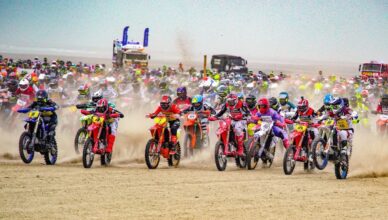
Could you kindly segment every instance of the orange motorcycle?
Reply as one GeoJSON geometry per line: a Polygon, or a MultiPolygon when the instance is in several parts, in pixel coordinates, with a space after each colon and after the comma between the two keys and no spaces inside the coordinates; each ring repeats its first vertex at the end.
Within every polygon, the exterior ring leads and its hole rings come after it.
{"type": "MultiPolygon", "coordinates": [[[[194,155],[193,154],[195,149],[199,149],[200,150],[207,146],[210,142],[209,137],[209,135],[203,135],[204,133],[202,129],[201,123],[203,120],[207,120],[210,115],[210,111],[197,112],[193,112],[195,111],[187,113],[184,117],[184,122],[183,126],[185,131],[184,146],[184,155],[185,157],[194,155]]],[[[207,128],[207,134],[209,134],[209,128],[207,128]]]]}

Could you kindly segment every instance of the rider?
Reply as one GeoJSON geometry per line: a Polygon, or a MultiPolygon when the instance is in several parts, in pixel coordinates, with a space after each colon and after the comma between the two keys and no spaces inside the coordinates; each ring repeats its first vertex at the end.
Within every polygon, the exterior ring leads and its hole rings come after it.
{"type": "Polygon", "coordinates": [[[245,99],[245,104],[249,111],[250,111],[251,115],[252,116],[256,115],[256,114],[258,111],[257,101],[255,96],[250,94],[251,95],[248,95],[245,99]]]}
{"type": "Polygon", "coordinates": [[[177,105],[180,109],[180,110],[184,110],[184,108],[187,108],[191,103],[191,97],[188,97],[187,95],[187,91],[186,87],[182,86],[184,87],[178,87],[177,90],[177,97],[178,98],[174,99],[173,104],[177,105]]]}
{"type": "MultiPolygon", "coordinates": [[[[227,98],[226,103],[222,106],[221,110],[215,115],[216,118],[220,117],[227,111],[230,113],[232,121],[232,125],[234,133],[235,133],[237,144],[237,154],[241,157],[244,153],[244,128],[246,131],[246,121],[244,120],[244,116],[246,116],[250,115],[250,113],[246,106],[244,106],[243,101],[238,99],[237,95],[233,93],[232,93],[227,96],[227,98]]],[[[228,149],[227,147],[226,150],[228,149]]]]}
{"type": "Polygon", "coordinates": [[[177,137],[177,132],[180,126],[180,123],[179,118],[176,117],[176,114],[180,114],[181,112],[177,105],[173,104],[172,101],[171,97],[167,95],[163,95],[161,99],[160,104],[154,112],[149,114],[150,119],[151,118],[155,118],[159,113],[163,113],[167,117],[169,124],[169,125],[171,132],[171,141],[173,145],[172,150],[171,148],[172,154],[175,150],[175,146],[178,142],[177,137]]]}
{"type": "MultiPolygon", "coordinates": [[[[307,99],[304,99],[304,97],[301,97],[300,101],[298,103],[297,111],[293,118],[291,119],[294,121],[299,118],[300,121],[308,122],[311,123],[313,119],[317,116],[317,114],[313,108],[309,107],[309,103],[307,99]]],[[[319,133],[317,128],[313,127],[310,126],[308,129],[313,135],[312,139],[314,141],[318,140],[319,136],[319,133]]],[[[312,159],[312,155],[310,153],[309,158],[310,161],[312,159]]]]}
{"type": "Polygon", "coordinates": [[[377,113],[381,114],[388,115],[388,94],[383,94],[381,98],[381,100],[377,107],[376,112],[377,113]]]}
{"type": "Polygon", "coordinates": [[[289,101],[289,94],[286,92],[281,92],[279,95],[279,100],[281,111],[290,112],[290,111],[294,111],[296,108],[294,104],[289,101]]]}
{"type": "Polygon", "coordinates": [[[110,132],[108,136],[106,152],[110,154],[113,150],[113,147],[115,140],[117,132],[118,124],[118,117],[123,118],[124,116],[122,113],[115,109],[109,106],[108,102],[106,99],[102,98],[97,103],[95,110],[89,111],[85,110],[81,110],[82,114],[91,114],[95,113],[102,114],[105,116],[105,120],[110,129],[109,130],[110,132]]]}
{"type": "Polygon", "coordinates": [[[283,142],[283,146],[288,149],[289,145],[288,135],[287,132],[283,129],[287,126],[286,125],[283,121],[282,117],[278,114],[276,110],[270,108],[270,103],[268,99],[266,98],[262,98],[258,101],[259,111],[255,116],[259,118],[258,119],[263,116],[270,116],[274,122],[273,131],[273,132],[275,136],[280,138],[283,142]]]}
{"type": "Polygon", "coordinates": [[[29,83],[27,79],[23,79],[19,82],[19,86],[15,93],[17,96],[19,95],[26,98],[29,103],[32,103],[34,101],[35,97],[35,91],[31,85],[29,83]]]}
{"type": "Polygon", "coordinates": [[[192,99],[190,107],[183,111],[184,113],[191,112],[197,112],[200,119],[202,131],[202,136],[204,141],[207,141],[207,128],[209,123],[208,119],[208,115],[204,114],[202,114],[206,111],[210,111],[208,112],[212,115],[216,114],[216,111],[210,106],[206,104],[204,104],[202,95],[195,95],[192,99]]]}
{"type": "Polygon", "coordinates": [[[219,108],[217,107],[221,107],[226,101],[226,98],[229,92],[229,90],[227,86],[225,85],[221,85],[217,88],[216,93],[217,91],[217,96],[215,101],[215,105],[214,108],[217,109],[219,108]]]}
{"type": "Polygon", "coordinates": [[[346,154],[348,150],[348,146],[353,144],[352,143],[352,139],[354,132],[353,128],[352,127],[352,120],[358,118],[357,113],[352,111],[349,107],[346,107],[344,102],[342,98],[337,97],[333,99],[330,103],[331,107],[332,105],[331,111],[328,112],[328,116],[329,116],[338,122],[340,120],[345,119],[345,124],[342,126],[344,126],[340,131],[339,129],[338,133],[341,143],[341,148],[342,146],[341,154],[346,154]]]}
{"type": "Polygon", "coordinates": [[[109,86],[107,80],[101,80],[99,83],[99,90],[97,91],[100,91],[104,98],[109,99],[115,98],[119,96],[118,95],[116,91],[115,91],[113,87],[109,86]]]}
{"type": "Polygon", "coordinates": [[[55,109],[52,111],[47,111],[42,112],[43,119],[47,124],[49,127],[48,137],[50,138],[54,138],[55,136],[55,129],[58,123],[57,116],[55,112],[58,108],[58,106],[55,102],[48,98],[48,93],[44,90],[39,90],[36,94],[36,99],[32,104],[27,107],[27,109],[32,109],[44,107],[52,107],[55,109]]]}

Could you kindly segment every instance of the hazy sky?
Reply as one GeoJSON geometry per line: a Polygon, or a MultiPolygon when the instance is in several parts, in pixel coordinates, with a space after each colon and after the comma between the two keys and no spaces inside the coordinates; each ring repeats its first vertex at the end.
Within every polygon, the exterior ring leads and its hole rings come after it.
{"type": "Polygon", "coordinates": [[[273,60],[277,61],[314,60],[341,62],[359,62],[371,60],[388,60],[388,0],[376,1],[371,0],[367,1],[324,0],[318,1],[299,0],[289,1],[250,1],[246,0],[236,1],[229,0],[221,1],[161,1],[113,1],[69,0],[58,1],[52,0],[29,0],[25,1],[13,0],[8,1],[0,0],[1,29],[0,40],[0,52],[41,53],[103,57],[111,57],[112,39],[121,38],[123,26],[129,25],[129,39],[142,41],[144,27],[150,27],[149,52],[154,59],[170,58],[199,60],[203,54],[228,53],[244,56],[249,60],[273,60]]]}

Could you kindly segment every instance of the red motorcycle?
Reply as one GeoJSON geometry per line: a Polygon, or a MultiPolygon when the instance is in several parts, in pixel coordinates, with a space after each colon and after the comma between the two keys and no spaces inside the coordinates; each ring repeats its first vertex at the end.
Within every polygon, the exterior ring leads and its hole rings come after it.
{"type": "MultiPolygon", "coordinates": [[[[160,155],[167,159],[169,167],[170,166],[178,167],[180,161],[181,149],[179,142],[175,145],[175,151],[172,150],[172,143],[170,142],[171,138],[171,133],[168,127],[168,121],[165,115],[160,114],[154,118],[154,125],[149,129],[151,134],[152,138],[147,142],[145,150],[145,159],[148,169],[154,169],[158,167],[160,160],[160,155]]],[[[146,117],[150,117],[148,114],[146,117]]],[[[179,141],[179,137],[177,138],[179,141]]]]}
{"type": "MultiPolygon", "coordinates": [[[[92,166],[95,154],[100,154],[101,165],[109,165],[111,161],[112,153],[107,153],[106,150],[109,132],[109,127],[107,124],[107,120],[108,120],[104,114],[95,113],[92,118],[91,123],[88,127],[88,138],[85,143],[84,146],[82,158],[84,168],[89,168],[92,166]]],[[[110,118],[115,118],[119,117],[119,114],[110,114],[110,118]]],[[[88,111],[82,110],[81,111],[82,114],[86,115],[90,114],[88,111]]]]}
{"type": "MultiPolygon", "coordinates": [[[[219,127],[216,133],[219,139],[215,146],[215,160],[216,166],[219,171],[225,171],[227,164],[227,157],[235,157],[236,166],[240,168],[245,168],[247,164],[246,155],[248,155],[244,146],[244,156],[238,156],[237,151],[237,141],[231,125],[232,121],[230,114],[224,118],[219,120],[219,127]]],[[[213,121],[217,120],[216,118],[210,117],[209,120],[213,121]]],[[[244,133],[245,138],[246,136],[246,129],[244,133]]]]}
{"type": "MultiPolygon", "coordinates": [[[[300,121],[294,125],[294,129],[290,136],[291,142],[290,140],[291,145],[287,149],[284,156],[283,161],[283,170],[286,175],[290,175],[292,174],[296,164],[296,162],[300,162],[304,163],[304,170],[310,170],[314,169],[314,165],[313,161],[310,161],[308,156],[311,152],[311,145],[313,140],[309,131],[308,133],[308,126],[319,127],[319,124],[309,124],[308,122],[304,122],[300,121]]],[[[287,119],[284,121],[288,124],[295,123],[292,121],[287,119]]]]}

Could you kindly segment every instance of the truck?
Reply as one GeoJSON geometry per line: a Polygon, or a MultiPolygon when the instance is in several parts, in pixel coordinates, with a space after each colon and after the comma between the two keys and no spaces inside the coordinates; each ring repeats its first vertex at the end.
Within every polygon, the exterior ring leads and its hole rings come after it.
{"type": "Polygon", "coordinates": [[[145,48],[148,47],[149,28],[145,28],[144,33],[143,43],[131,41],[128,41],[128,32],[129,26],[125,26],[123,30],[123,35],[121,41],[117,39],[113,41],[113,51],[112,62],[113,66],[120,68],[126,68],[130,67],[141,68],[147,67],[150,59],[150,55],[145,52],[145,48]]]}
{"type": "Polygon", "coordinates": [[[371,62],[360,64],[359,67],[359,71],[361,76],[365,78],[378,78],[380,77],[386,80],[388,80],[388,64],[386,64],[381,62],[373,61],[369,61],[371,62]]]}
{"type": "Polygon", "coordinates": [[[239,56],[230,55],[224,54],[220,54],[218,55],[213,55],[211,59],[211,69],[215,69],[219,72],[224,72],[228,73],[233,72],[235,73],[246,74],[248,73],[247,62],[246,60],[239,56]]]}

